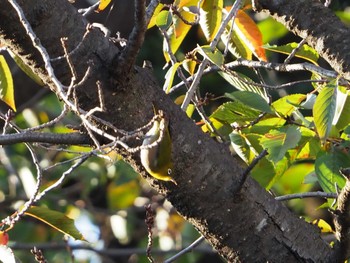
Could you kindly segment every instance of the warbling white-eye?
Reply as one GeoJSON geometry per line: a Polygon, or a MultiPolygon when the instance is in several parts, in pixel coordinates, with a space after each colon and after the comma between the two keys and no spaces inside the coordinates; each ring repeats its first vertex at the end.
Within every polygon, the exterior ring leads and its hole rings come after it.
{"type": "Polygon", "coordinates": [[[156,118],[151,129],[146,133],[142,146],[147,146],[142,148],[140,154],[141,162],[143,166],[150,175],[159,180],[170,181],[177,185],[175,180],[172,178],[173,172],[173,164],[171,158],[171,141],[170,134],[168,128],[168,119],[164,115],[164,111],[158,111],[159,118],[156,118]]]}

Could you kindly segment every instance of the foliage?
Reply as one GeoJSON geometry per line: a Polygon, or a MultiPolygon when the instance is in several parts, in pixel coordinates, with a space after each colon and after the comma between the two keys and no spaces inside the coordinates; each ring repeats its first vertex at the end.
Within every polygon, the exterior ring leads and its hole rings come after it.
{"type": "MultiPolygon", "coordinates": [[[[265,83],[270,74],[266,71],[230,67],[230,63],[244,60],[269,61],[282,54],[289,55],[299,46],[295,42],[279,45],[272,42],[286,35],[286,29],[270,19],[258,21],[252,18],[248,4],[238,9],[234,22],[230,20],[219,35],[220,28],[225,18],[233,8],[230,1],[216,0],[176,0],[173,5],[159,4],[150,20],[148,29],[157,27],[163,39],[162,55],[167,66],[163,88],[200,126],[202,130],[220,141],[229,142],[233,152],[249,167],[265,148],[268,152],[251,171],[251,176],[264,187],[281,195],[306,191],[319,187],[325,192],[334,193],[346,184],[340,169],[350,167],[349,149],[350,133],[350,106],[349,91],[336,79],[327,79],[315,72],[309,76],[309,83],[302,85],[302,91],[298,93],[287,87],[279,95],[277,91],[285,87],[276,79],[271,79],[272,86],[265,83]],[[185,104],[187,94],[179,89],[188,79],[192,84],[196,76],[202,74],[199,69],[205,62],[212,70],[204,73],[217,72],[214,83],[221,83],[215,86],[215,95],[206,93],[202,100],[192,99],[190,104],[185,104]],[[207,119],[200,117],[203,113],[198,105],[206,107],[207,119]],[[200,115],[192,114],[195,108],[200,115]],[[311,80],[321,80],[311,85],[311,80]],[[189,41],[194,35],[196,40],[189,41]]],[[[105,238],[104,242],[117,243],[118,247],[145,247],[147,242],[145,227],[141,213],[145,204],[153,200],[158,232],[155,244],[165,249],[179,247],[181,241],[187,245],[197,235],[191,226],[175,213],[167,202],[153,195],[149,186],[118,156],[109,151],[97,154],[79,167],[75,174],[70,174],[63,182],[60,191],[54,190],[46,194],[43,203],[26,211],[25,215],[39,219],[43,224],[25,219],[13,228],[0,233],[10,233],[10,241],[31,242],[55,242],[62,239],[61,233],[80,240],[95,243],[97,248],[105,227],[109,226],[114,233],[105,238]],[[79,228],[83,225],[98,229],[96,236],[90,237],[79,228]],[[74,226],[71,221],[82,222],[86,216],[88,223],[74,226]],[[50,226],[59,231],[50,231],[44,224],[50,226]]],[[[10,187],[6,182],[11,175],[6,167],[0,167],[1,194],[3,198],[16,200],[21,204],[33,194],[29,186],[35,186],[36,181],[34,167],[28,162],[29,154],[23,144],[6,147],[6,155],[10,157],[23,187],[17,183],[10,187]]],[[[58,181],[74,160],[79,158],[92,149],[74,146],[46,148],[42,145],[35,149],[44,169],[44,180],[40,190],[46,189],[58,181]]],[[[33,127],[46,122],[61,112],[62,106],[55,97],[47,97],[45,101],[18,114],[14,120],[19,126],[33,127]]],[[[13,95],[12,77],[5,60],[0,55],[0,84],[2,99],[15,110],[13,95]]],[[[304,44],[294,55],[300,60],[312,62],[316,67],[319,59],[317,52],[304,44]]],[[[195,262],[201,257],[198,253],[183,257],[183,262],[195,262]]],[[[97,11],[103,12],[112,1],[101,1],[97,11]]],[[[62,124],[46,130],[54,131],[71,131],[62,124]]],[[[331,231],[326,221],[321,221],[326,231],[331,231]]],[[[325,203],[325,207],[331,208],[334,204],[330,201],[325,203]]],[[[141,255],[138,262],[146,262],[146,257],[141,255]]],[[[4,219],[9,211],[1,211],[1,215],[4,219]]],[[[299,209],[304,210],[305,204],[299,204],[299,209]]],[[[33,72],[26,73],[35,79],[33,72]]],[[[26,257],[24,252],[17,257],[26,257]]],[[[203,84],[199,89],[203,93],[203,84]]],[[[166,256],[159,256],[160,261],[166,256]]]]}

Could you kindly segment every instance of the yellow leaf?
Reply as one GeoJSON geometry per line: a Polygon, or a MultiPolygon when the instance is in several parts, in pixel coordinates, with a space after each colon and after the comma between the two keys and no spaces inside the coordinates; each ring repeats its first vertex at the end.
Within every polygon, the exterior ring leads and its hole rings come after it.
{"type": "Polygon", "coordinates": [[[4,56],[0,55],[0,99],[3,101],[15,111],[16,111],[16,109],[14,97],[14,88],[12,76],[11,72],[8,66],[4,57],[4,56]]]}
{"type": "Polygon", "coordinates": [[[322,219],[317,219],[312,222],[312,224],[313,224],[320,228],[322,233],[332,233],[333,231],[331,227],[327,222],[322,219]]]}
{"type": "Polygon", "coordinates": [[[112,0],[101,0],[97,10],[96,12],[98,12],[102,11],[109,5],[112,0]]]}
{"type": "Polygon", "coordinates": [[[222,20],[222,16],[223,0],[205,0],[201,10],[200,23],[203,32],[205,36],[208,41],[212,41],[220,26],[222,20]]]}
{"type": "Polygon", "coordinates": [[[156,25],[156,23],[157,17],[160,12],[160,10],[161,12],[164,6],[164,4],[159,3],[156,8],[148,25],[147,29],[149,29],[156,25]]]}

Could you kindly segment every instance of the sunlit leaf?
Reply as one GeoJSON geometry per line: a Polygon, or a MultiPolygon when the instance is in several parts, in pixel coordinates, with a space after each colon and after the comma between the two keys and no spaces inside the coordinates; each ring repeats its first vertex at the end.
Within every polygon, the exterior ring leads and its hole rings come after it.
{"type": "Polygon", "coordinates": [[[222,17],[223,0],[205,0],[200,11],[200,20],[199,22],[203,32],[208,42],[212,41],[221,23],[222,17]]]}
{"type": "Polygon", "coordinates": [[[14,98],[14,88],[12,76],[11,72],[4,57],[5,56],[0,55],[0,99],[3,101],[15,111],[16,111],[16,108],[14,98]]]}
{"type": "Polygon", "coordinates": [[[259,153],[257,151],[252,144],[251,140],[255,137],[255,140],[258,141],[261,136],[254,134],[255,135],[251,134],[246,135],[241,133],[234,130],[229,136],[230,137],[231,145],[237,154],[246,164],[250,164],[259,153]]]}
{"type": "MultiPolygon", "coordinates": [[[[173,26],[170,27],[167,31],[167,33],[169,37],[170,47],[169,48],[166,41],[165,39],[163,42],[163,49],[164,55],[166,62],[170,62],[170,58],[168,52],[168,47],[169,49],[170,48],[173,54],[175,54],[189,31],[191,27],[191,26],[185,23],[179,18],[177,16],[173,17],[173,26]]],[[[192,19],[193,15],[194,14],[189,14],[188,12],[184,12],[183,16],[186,19],[190,18],[187,16],[191,16],[192,19]]]]}
{"type": "Polygon", "coordinates": [[[172,18],[171,13],[167,10],[162,10],[157,16],[156,21],[156,25],[162,30],[167,30],[170,26],[172,22],[172,18]]]}
{"type": "Polygon", "coordinates": [[[221,39],[225,45],[226,46],[227,46],[230,53],[237,58],[243,58],[248,60],[252,60],[252,55],[253,53],[239,36],[235,30],[231,30],[232,24],[233,23],[229,23],[224,32],[221,36],[221,39]],[[230,31],[231,35],[229,36],[230,31]]]}
{"type": "Polygon", "coordinates": [[[165,76],[165,82],[163,88],[163,90],[167,93],[169,93],[170,89],[172,86],[173,81],[178,68],[181,64],[179,62],[172,65],[167,72],[165,76]]]}
{"type": "Polygon", "coordinates": [[[318,226],[316,227],[320,228],[321,232],[324,233],[332,233],[334,232],[332,228],[327,222],[322,219],[317,219],[313,221],[312,224],[318,226]]]}
{"type": "Polygon", "coordinates": [[[64,214],[60,212],[48,209],[49,208],[44,207],[40,207],[32,206],[30,209],[25,212],[26,215],[35,218],[57,230],[62,233],[71,237],[78,240],[85,240],[83,236],[77,229],[74,224],[74,220],[70,218],[69,218],[64,214]]]}
{"type": "Polygon", "coordinates": [[[100,3],[96,12],[98,12],[102,11],[110,4],[112,0],[100,0],[100,3]]]}
{"type": "MultiPolygon", "coordinates": [[[[301,58],[302,58],[312,63],[317,65],[317,63],[319,56],[316,50],[305,44],[296,52],[295,56],[301,58]]],[[[275,45],[272,46],[268,45],[264,45],[263,47],[268,50],[288,55],[298,46],[298,43],[293,42],[286,45],[279,46],[275,45]]]]}
{"type": "Polygon", "coordinates": [[[301,138],[301,134],[299,128],[295,126],[287,126],[281,128],[277,130],[272,130],[268,133],[263,136],[260,142],[262,146],[268,150],[267,159],[275,163],[281,160],[285,155],[288,150],[293,148],[298,145],[298,143],[301,138]]]}
{"type": "Polygon", "coordinates": [[[350,122],[350,101],[349,90],[341,86],[338,86],[337,96],[336,101],[336,110],[334,118],[332,124],[335,125],[338,130],[341,130],[345,128],[350,122]]]}
{"type": "Polygon", "coordinates": [[[264,48],[262,47],[263,43],[262,39],[262,35],[259,29],[253,19],[250,18],[244,11],[240,10],[238,10],[236,18],[234,24],[234,30],[259,60],[266,61],[268,61],[267,60],[264,48]]]}
{"type": "Polygon", "coordinates": [[[149,29],[156,25],[156,21],[159,13],[160,13],[164,6],[164,4],[160,3],[159,2],[155,10],[154,11],[149,23],[147,29],[149,29]]]}
{"type": "Polygon", "coordinates": [[[252,177],[263,187],[267,189],[267,190],[271,188],[274,184],[284,173],[288,168],[289,164],[288,160],[285,156],[284,158],[275,164],[273,164],[265,158],[261,159],[251,172],[252,177]]]}
{"type": "Polygon", "coordinates": [[[320,92],[315,102],[313,110],[313,115],[316,128],[319,136],[321,140],[325,141],[331,132],[333,120],[335,113],[336,109],[337,87],[329,85],[323,88],[320,92]]]}
{"type": "Polygon", "coordinates": [[[276,129],[285,125],[286,121],[284,118],[276,117],[270,117],[260,120],[259,122],[252,126],[247,129],[251,133],[261,134],[264,135],[264,134],[269,132],[272,129],[276,129]]]}
{"type": "Polygon", "coordinates": [[[232,123],[242,121],[250,121],[254,120],[259,116],[259,112],[253,109],[248,106],[236,101],[233,102],[228,102],[223,104],[215,111],[213,113],[210,117],[215,118],[215,119],[229,123],[232,123]]]}
{"type": "Polygon", "coordinates": [[[264,98],[267,103],[269,100],[268,94],[267,94],[266,90],[261,87],[257,85],[253,85],[256,83],[254,81],[244,75],[239,73],[231,74],[226,73],[221,71],[218,71],[219,75],[221,76],[228,82],[237,89],[243,91],[248,91],[259,94],[262,98],[264,98]]]}
{"type": "Polygon", "coordinates": [[[237,91],[235,92],[229,93],[225,93],[225,95],[224,96],[228,98],[233,100],[237,100],[246,105],[254,109],[264,112],[272,113],[272,111],[268,103],[259,95],[255,93],[248,91],[237,91]]]}
{"type": "Polygon", "coordinates": [[[332,152],[320,152],[315,162],[315,170],[319,183],[324,191],[329,193],[333,193],[337,192],[336,185],[340,190],[345,184],[345,178],[340,174],[340,169],[346,167],[350,167],[350,160],[348,155],[338,150],[332,149],[332,152]]]}
{"type": "Polygon", "coordinates": [[[221,67],[224,63],[224,57],[222,53],[217,49],[216,48],[213,52],[208,44],[204,46],[198,46],[196,50],[204,57],[208,59],[213,63],[219,67],[221,67]]]}
{"type": "Polygon", "coordinates": [[[185,59],[183,62],[183,66],[186,71],[191,75],[194,75],[195,70],[197,63],[194,61],[190,59],[185,59]]]}
{"type": "MultiPolygon", "coordinates": [[[[228,136],[232,131],[232,129],[230,125],[226,122],[218,120],[212,117],[210,117],[209,120],[211,124],[215,129],[215,130],[219,132],[220,135],[224,136],[228,136]]],[[[201,127],[201,128],[203,132],[208,133],[210,133],[211,136],[216,136],[216,135],[209,125],[205,124],[201,127]]]]}
{"type": "Polygon", "coordinates": [[[272,103],[272,105],[277,112],[281,115],[286,117],[291,116],[296,109],[296,106],[294,105],[300,105],[306,99],[306,95],[304,94],[293,94],[291,95],[285,96],[272,103]]]}

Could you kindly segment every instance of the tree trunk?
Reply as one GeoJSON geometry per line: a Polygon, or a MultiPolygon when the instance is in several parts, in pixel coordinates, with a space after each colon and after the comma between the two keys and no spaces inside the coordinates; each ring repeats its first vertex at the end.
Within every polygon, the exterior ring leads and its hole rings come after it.
{"type": "MultiPolygon", "coordinates": [[[[98,106],[96,81],[100,80],[107,110],[97,116],[124,130],[133,130],[147,123],[153,115],[152,102],[165,111],[170,121],[170,129],[173,145],[174,177],[178,184],[157,181],[147,176],[140,165],[138,154],[133,155],[127,154],[126,158],[150,183],[160,193],[164,195],[184,217],[196,227],[222,256],[230,262],[336,262],[332,257],[333,252],[328,244],[321,239],[319,230],[314,226],[298,218],[281,203],[277,201],[252,179],[248,178],[240,191],[235,190],[238,186],[243,169],[231,155],[226,145],[218,143],[200,130],[160,89],[150,70],[134,67],[126,83],[120,83],[109,73],[116,70],[110,68],[119,51],[97,28],[88,33],[78,51],[71,55],[79,81],[90,65],[92,71],[88,79],[77,91],[80,106],[86,110],[98,106]]],[[[86,21],[64,0],[29,1],[18,0],[40,41],[46,48],[51,58],[62,56],[63,52],[60,37],[68,37],[69,49],[74,49],[81,41],[86,31],[86,21]]],[[[29,40],[14,10],[7,0],[0,0],[0,40],[5,42],[13,52],[21,56],[55,92],[55,87],[46,73],[42,59],[29,40]]],[[[65,59],[54,62],[55,75],[66,85],[70,82],[71,74],[65,59]]],[[[129,144],[134,145],[140,142],[130,140],[129,144]]]]}

